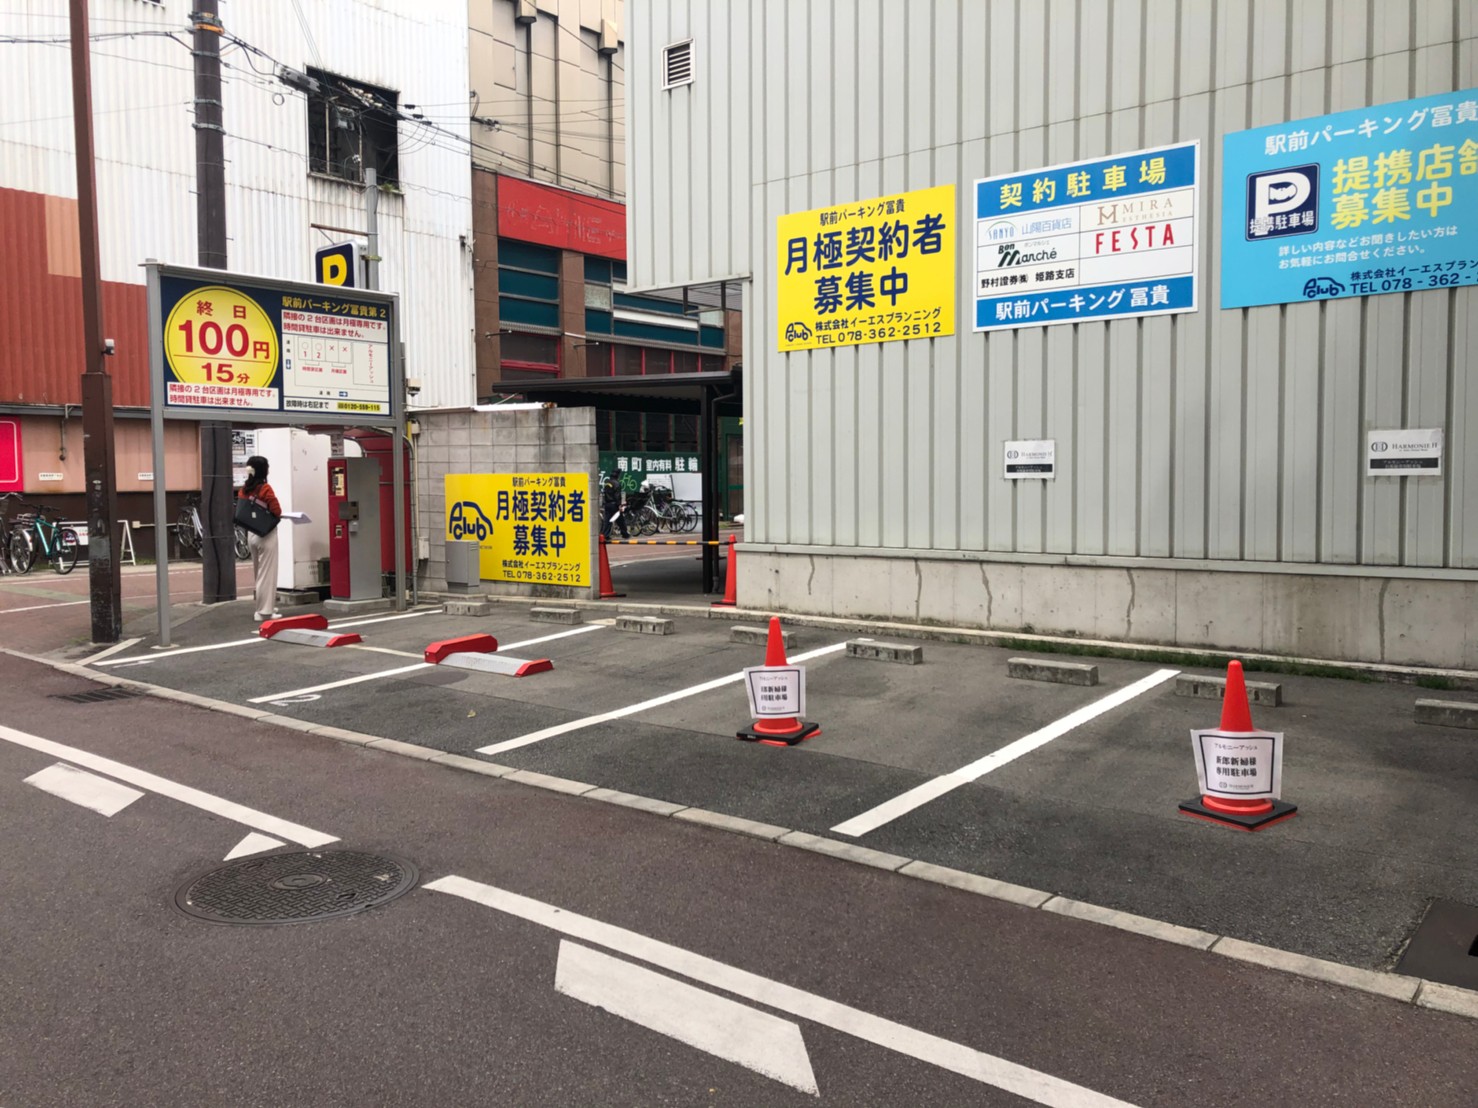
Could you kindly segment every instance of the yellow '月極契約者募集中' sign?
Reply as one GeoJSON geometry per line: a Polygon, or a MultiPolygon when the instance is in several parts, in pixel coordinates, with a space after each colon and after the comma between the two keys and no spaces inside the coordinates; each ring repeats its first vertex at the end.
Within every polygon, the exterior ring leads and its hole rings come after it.
{"type": "Polygon", "coordinates": [[[583,473],[527,473],[519,474],[453,474],[445,476],[446,539],[459,541],[476,540],[480,545],[479,567],[482,580],[585,587],[591,584],[591,527],[595,518],[589,500],[589,478],[583,473]]]}
{"type": "Polygon", "coordinates": [[[957,214],[954,185],[944,185],[783,215],[777,220],[777,288],[778,348],[781,352],[953,335],[955,326],[957,214]]]}

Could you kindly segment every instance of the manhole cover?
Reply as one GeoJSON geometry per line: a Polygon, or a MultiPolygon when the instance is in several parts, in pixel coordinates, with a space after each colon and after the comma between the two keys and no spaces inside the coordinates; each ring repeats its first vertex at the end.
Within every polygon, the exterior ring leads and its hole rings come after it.
{"type": "Polygon", "coordinates": [[[92,703],[134,698],[139,697],[139,693],[133,690],[121,688],[106,688],[98,690],[71,694],[51,694],[49,698],[62,700],[74,703],[92,703]]]}
{"type": "Polygon", "coordinates": [[[354,914],[394,899],[414,888],[419,872],[411,863],[390,856],[342,850],[277,854],[241,860],[190,880],[176,892],[175,903],[186,914],[212,922],[251,925],[285,924],[314,921],[354,914]]]}

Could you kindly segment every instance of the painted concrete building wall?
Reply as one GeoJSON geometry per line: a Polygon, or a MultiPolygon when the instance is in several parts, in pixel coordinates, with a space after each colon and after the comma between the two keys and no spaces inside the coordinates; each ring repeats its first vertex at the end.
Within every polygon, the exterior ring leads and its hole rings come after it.
{"type": "Polygon", "coordinates": [[[1118,0],[1114,3],[872,0],[846,5],[793,0],[731,5],[713,0],[631,0],[628,19],[632,285],[641,287],[746,275],[746,557],[741,560],[741,600],[805,610],[1322,655],[1478,666],[1478,332],[1472,288],[1235,310],[1220,310],[1221,138],[1227,132],[1478,85],[1478,6],[1470,0],[1349,0],[1331,7],[1270,0],[1118,0]],[[1201,144],[1200,309],[1187,315],[987,333],[970,332],[974,179],[1195,139],[1201,144]],[[953,337],[784,354],[776,352],[775,222],[782,214],[949,182],[958,189],[958,326],[953,337]],[[1443,476],[1402,481],[1362,476],[1368,429],[1441,426],[1447,434],[1443,476]],[[1052,482],[1003,481],[1000,456],[1004,440],[1055,438],[1059,476],[1052,482]],[[693,39],[694,82],[664,91],[659,70],[663,45],[693,39]]]}

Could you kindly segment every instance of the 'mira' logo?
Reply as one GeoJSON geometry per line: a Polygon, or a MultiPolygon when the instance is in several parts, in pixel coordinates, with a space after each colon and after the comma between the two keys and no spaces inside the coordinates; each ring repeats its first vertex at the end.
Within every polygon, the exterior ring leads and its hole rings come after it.
{"type": "Polygon", "coordinates": [[[480,541],[484,540],[493,533],[493,524],[474,501],[466,500],[453,505],[449,518],[449,532],[455,541],[473,537],[480,541]]]}

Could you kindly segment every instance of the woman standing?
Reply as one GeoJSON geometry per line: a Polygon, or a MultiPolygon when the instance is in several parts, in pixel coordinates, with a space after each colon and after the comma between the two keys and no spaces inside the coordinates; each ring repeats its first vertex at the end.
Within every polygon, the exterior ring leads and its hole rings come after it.
{"type": "MultiPolygon", "coordinates": [[[[278,552],[276,527],[264,534],[249,533],[248,540],[254,571],[255,621],[259,623],[280,615],[276,608],[278,552]]],[[[252,456],[247,461],[249,475],[238,495],[243,498],[255,500],[275,517],[281,517],[281,506],[271,486],[266,480],[269,468],[267,459],[261,456],[252,456]]]]}

